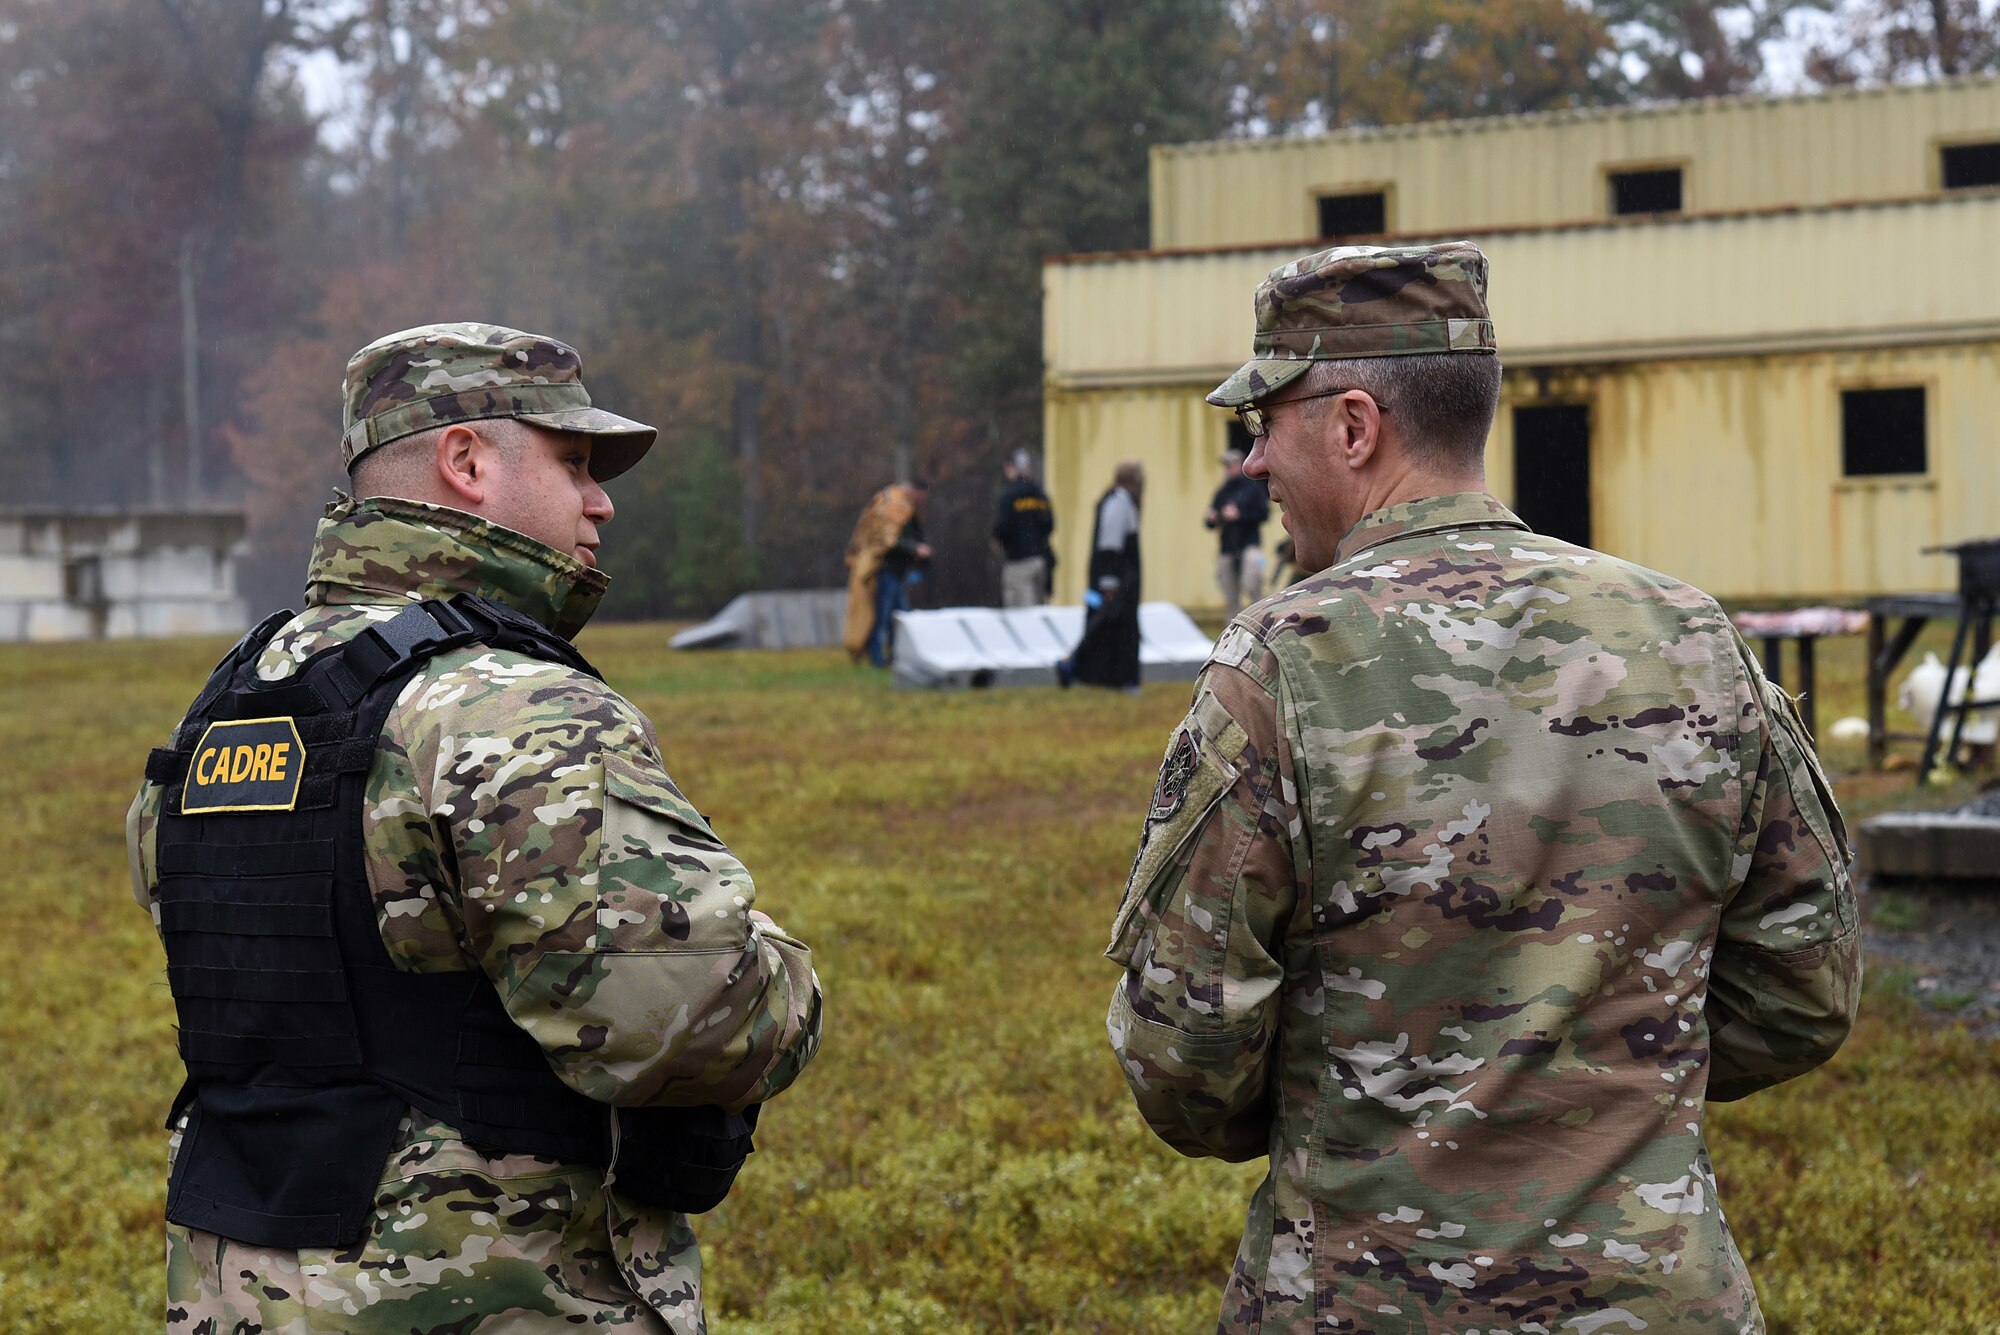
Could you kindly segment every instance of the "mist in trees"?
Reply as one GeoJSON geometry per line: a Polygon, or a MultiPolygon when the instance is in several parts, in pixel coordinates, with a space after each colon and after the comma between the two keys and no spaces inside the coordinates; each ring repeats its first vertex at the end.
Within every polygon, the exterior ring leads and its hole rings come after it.
{"type": "Polygon", "coordinates": [[[1040,262],[1050,254],[1145,246],[1147,148],[1158,143],[1737,92],[1768,86],[1767,43],[1789,37],[1803,78],[1821,85],[1940,77],[2000,69],[1993,7],[1978,0],[1685,0],[737,0],[0,0],[0,341],[12,382],[0,405],[0,492],[13,504],[243,504],[252,515],[251,595],[267,606],[294,599],[313,517],[338,483],[339,376],[348,353],[382,332],[438,319],[484,319],[552,334],[578,345],[596,398],[662,429],[653,457],[614,486],[612,613],[694,615],[744,588],[837,584],[847,527],[869,493],[912,470],[930,478],[938,600],[985,600],[992,582],[985,521],[1006,452],[1041,445],[1040,262]]]}

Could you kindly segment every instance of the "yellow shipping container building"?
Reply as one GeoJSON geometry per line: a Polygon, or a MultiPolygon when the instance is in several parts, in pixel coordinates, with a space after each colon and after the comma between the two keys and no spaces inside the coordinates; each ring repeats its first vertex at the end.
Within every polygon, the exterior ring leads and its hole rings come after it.
{"type": "MultiPolygon", "coordinates": [[[[1253,289],[1272,267],[1337,241],[1472,239],[1492,259],[1490,302],[1507,375],[1487,458],[1488,487],[1535,525],[1739,599],[1843,598],[1954,587],[1956,565],[1920,548],[2000,533],[2000,80],[1985,77],[1930,85],[1385,127],[1306,137],[1156,147],[1151,164],[1153,251],[1053,258],[1043,268],[1047,483],[1058,513],[1059,596],[1080,597],[1093,507],[1119,458],[1140,458],[1149,473],[1142,532],[1147,596],[1215,607],[1215,540],[1200,525],[1235,421],[1202,397],[1250,353],[1253,289]]],[[[1267,551],[1284,535],[1275,520],[1264,530],[1267,551]]]]}

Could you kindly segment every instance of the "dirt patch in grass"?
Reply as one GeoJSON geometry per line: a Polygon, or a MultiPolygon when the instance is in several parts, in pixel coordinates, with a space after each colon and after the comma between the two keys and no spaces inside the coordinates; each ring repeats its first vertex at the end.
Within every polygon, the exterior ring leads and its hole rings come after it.
{"type": "Polygon", "coordinates": [[[1862,905],[1870,967],[1882,974],[1881,988],[1905,993],[1927,1014],[1963,1024],[1985,1040],[2000,1040],[2000,877],[1990,881],[1938,882],[1875,881],[1864,887],[1862,905]]]}

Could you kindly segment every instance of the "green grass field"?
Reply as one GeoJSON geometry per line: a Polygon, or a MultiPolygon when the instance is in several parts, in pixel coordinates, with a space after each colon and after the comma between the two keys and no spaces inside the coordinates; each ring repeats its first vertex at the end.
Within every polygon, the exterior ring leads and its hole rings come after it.
{"type": "MultiPolygon", "coordinates": [[[[1151,686],[1139,697],[1037,689],[953,695],[896,691],[832,653],[669,655],[660,627],[612,626],[587,632],[582,645],[659,724],[670,769],[756,874],[761,905],[812,945],[828,994],[825,1049],[798,1088],[771,1107],[735,1195],[704,1222],[711,1326],[721,1335],[983,1331],[1201,1332],[1210,1328],[1256,1169],[1180,1160],[1138,1124],[1105,1047],[1101,1017],[1115,971],[1099,956],[1161,748],[1187,700],[1184,685],[1151,686]]],[[[204,642],[0,647],[0,864],[13,869],[0,903],[0,1041],[8,1064],[0,1105],[0,1331],[127,1332],[160,1327],[164,1136],[158,1124],[177,1081],[162,953],[127,888],[121,821],[148,747],[162,740],[222,645],[204,642]]],[[[2000,1048],[1934,1019],[1892,987],[1877,987],[1852,1042],[1825,1071],[1713,1114],[1714,1154],[1728,1211],[1776,1333],[2000,1331],[2000,1048]]],[[[1820,721],[1861,711],[1858,639],[1822,642],[1820,721]]],[[[1869,809],[1907,796],[1908,774],[1848,777],[1842,792],[1869,809]]],[[[1860,766],[1859,746],[1829,753],[1837,772],[1860,766]]]]}

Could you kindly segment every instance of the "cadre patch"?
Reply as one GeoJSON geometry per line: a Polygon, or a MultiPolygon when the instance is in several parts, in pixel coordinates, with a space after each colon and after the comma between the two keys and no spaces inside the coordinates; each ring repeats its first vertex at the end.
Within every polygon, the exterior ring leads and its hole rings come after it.
{"type": "Polygon", "coordinates": [[[1148,817],[1149,822],[1165,820],[1179,809],[1197,765],[1198,750],[1191,731],[1184,726],[1179,732],[1161,768],[1148,817]]]}
{"type": "Polygon", "coordinates": [[[182,814],[291,810],[295,807],[306,753],[291,717],[212,722],[197,745],[184,784],[180,808],[182,814]]]}

